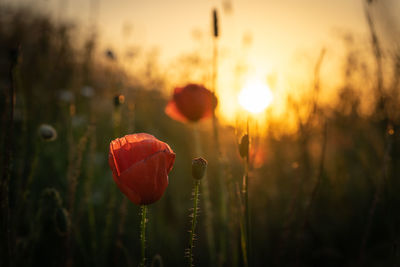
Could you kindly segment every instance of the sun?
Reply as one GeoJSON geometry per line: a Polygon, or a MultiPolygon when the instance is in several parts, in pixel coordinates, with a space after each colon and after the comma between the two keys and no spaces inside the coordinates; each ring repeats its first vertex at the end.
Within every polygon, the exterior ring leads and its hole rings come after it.
{"type": "Polygon", "coordinates": [[[273,94],[268,85],[258,80],[252,80],[247,82],[243,88],[238,95],[238,101],[241,106],[246,110],[254,114],[260,113],[268,107],[271,103],[273,99],[273,94]]]}

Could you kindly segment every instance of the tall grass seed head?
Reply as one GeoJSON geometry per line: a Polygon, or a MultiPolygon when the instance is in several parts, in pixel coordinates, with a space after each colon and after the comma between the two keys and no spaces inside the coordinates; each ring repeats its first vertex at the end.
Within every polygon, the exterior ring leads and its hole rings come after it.
{"type": "Polygon", "coordinates": [[[213,31],[214,37],[218,37],[219,35],[218,19],[217,11],[215,8],[213,11],[213,31]]]}

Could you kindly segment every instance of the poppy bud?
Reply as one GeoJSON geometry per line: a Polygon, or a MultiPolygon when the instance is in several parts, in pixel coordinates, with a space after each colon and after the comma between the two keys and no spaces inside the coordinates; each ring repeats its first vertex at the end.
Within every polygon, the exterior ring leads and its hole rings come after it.
{"type": "Polygon", "coordinates": [[[114,106],[117,107],[121,105],[125,102],[125,98],[124,95],[121,94],[119,95],[114,96],[114,106]]]}
{"type": "Polygon", "coordinates": [[[43,124],[39,126],[38,132],[40,137],[45,141],[52,141],[56,139],[57,137],[57,132],[51,125],[45,124],[43,124]]]}
{"type": "Polygon", "coordinates": [[[192,174],[193,178],[197,180],[201,180],[204,176],[206,171],[207,165],[208,164],[206,160],[200,157],[192,160],[192,174]]]}
{"type": "Polygon", "coordinates": [[[55,212],[54,217],[54,221],[56,232],[61,236],[65,235],[69,230],[70,226],[69,214],[65,208],[59,207],[55,212]]]}
{"type": "Polygon", "coordinates": [[[246,133],[241,139],[240,143],[239,144],[239,152],[241,157],[244,158],[248,158],[249,152],[249,137],[246,133]]]}
{"type": "Polygon", "coordinates": [[[56,189],[52,188],[47,188],[42,191],[40,205],[38,212],[38,217],[40,226],[42,231],[47,234],[55,233],[61,236],[65,235],[69,230],[70,222],[68,213],[62,205],[62,201],[61,197],[59,193],[56,189]]]}

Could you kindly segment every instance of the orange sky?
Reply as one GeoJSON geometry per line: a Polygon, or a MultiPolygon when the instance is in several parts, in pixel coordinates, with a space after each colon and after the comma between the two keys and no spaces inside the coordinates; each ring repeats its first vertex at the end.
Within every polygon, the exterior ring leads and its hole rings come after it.
{"type": "Polygon", "coordinates": [[[326,43],[335,29],[343,29],[354,32],[361,32],[365,30],[365,25],[361,0],[336,0],[332,1],[310,0],[231,0],[230,5],[232,9],[231,13],[226,12],[223,3],[228,1],[195,0],[66,0],[2,0],[8,2],[30,3],[44,11],[56,16],[61,13],[64,18],[70,18],[87,25],[96,12],[94,7],[98,5],[97,20],[104,45],[115,46],[123,42],[122,29],[126,24],[132,27],[130,42],[149,47],[160,47],[162,60],[169,60],[185,51],[190,51],[193,46],[193,30],[209,31],[211,8],[216,7],[220,10],[221,32],[221,45],[229,45],[232,49],[239,48],[244,34],[251,34],[253,38],[252,48],[249,56],[268,62],[274,66],[279,65],[293,55],[296,50],[309,48],[326,43]]]}
{"type": "MultiPolygon", "coordinates": [[[[291,90],[291,80],[296,80],[296,87],[300,87],[301,83],[309,79],[320,51],[324,46],[327,50],[326,61],[321,74],[327,73],[331,76],[338,57],[342,52],[337,45],[341,35],[347,31],[368,38],[362,0],[230,0],[215,1],[209,0],[37,0],[2,0],[7,2],[31,4],[40,10],[53,16],[71,19],[86,27],[95,21],[99,30],[102,47],[110,47],[116,50],[124,46],[133,45],[147,49],[158,48],[161,63],[167,66],[180,54],[192,51],[201,43],[205,47],[211,47],[211,11],[215,6],[219,12],[221,35],[220,41],[221,53],[218,85],[225,100],[222,104],[225,113],[233,113],[236,105],[236,96],[231,93],[234,82],[232,78],[235,65],[240,60],[249,67],[244,79],[256,77],[264,81],[269,77],[274,81],[275,91],[284,90],[291,90]],[[243,40],[246,35],[251,44],[244,48],[243,40]],[[130,29],[129,38],[123,35],[123,28],[130,29]],[[193,38],[195,31],[202,36],[201,40],[193,38]]],[[[275,102],[286,101],[275,97],[275,102]]],[[[235,92],[239,89],[234,87],[235,92]]]]}

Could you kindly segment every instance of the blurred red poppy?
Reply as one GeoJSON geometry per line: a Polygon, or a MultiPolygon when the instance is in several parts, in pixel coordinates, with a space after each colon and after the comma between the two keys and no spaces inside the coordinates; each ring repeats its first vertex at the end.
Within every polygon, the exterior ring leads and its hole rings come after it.
{"type": "Polygon", "coordinates": [[[176,120],[183,122],[189,122],[187,121],[195,122],[207,118],[211,117],[215,108],[217,104],[217,99],[213,93],[201,85],[193,84],[189,84],[182,88],[175,88],[173,96],[166,107],[165,111],[167,115],[176,120]]]}
{"type": "Polygon", "coordinates": [[[110,142],[109,164],[112,171],[114,180],[121,191],[134,203],[138,205],[145,205],[154,203],[161,198],[168,184],[168,174],[172,169],[175,159],[175,155],[169,145],[157,139],[151,135],[143,133],[139,133],[125,136],[114,140],[110,142]]]}

